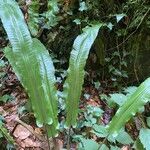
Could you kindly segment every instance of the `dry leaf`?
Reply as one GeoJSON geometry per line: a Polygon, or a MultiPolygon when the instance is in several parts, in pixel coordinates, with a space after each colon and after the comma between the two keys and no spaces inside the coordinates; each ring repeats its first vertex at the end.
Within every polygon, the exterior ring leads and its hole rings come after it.
{"type": "Polygon", "coordinates": [[[17,114],[13,114],[9,116],[7,116],[5,117],[6,125],[7,129],[11,132],[15,129],[14,128],[16,125],[15,119],[19,118],[18,117],[18,115],[17,114]]]}
{"type": "MultiPolygon", "coordinates": [[[[13,134],[16,138],[18,138],[22,140],[25,139],[31,135],[30,131],[26,129],[26,128],[21,125],[18,125],[15,130],[13,134]]],[[[33,128],[31,126],[28,127],[33,128]]]]}
{"type": "Polygon", "coordinates": [[[120,149],[123,150],[129,150],[129,146],[124,146],[120,149]]]}
{"type": "Polygon", "coordinates": [[[24,147],[28,148],[27,147],[29,148],[30,147],[34,148],[32,147],[40,147],[41,144],[37,141],[33,141],[32,139],[28,138],[26,139],[21,142],[21,146],[24,147]]]}
{"type": "Polygon", "coordinates": [[[91,99],[88,101],[87,100],[87,104],[93,106],[99,106],[99,105],[95,100],[91,99]]]}

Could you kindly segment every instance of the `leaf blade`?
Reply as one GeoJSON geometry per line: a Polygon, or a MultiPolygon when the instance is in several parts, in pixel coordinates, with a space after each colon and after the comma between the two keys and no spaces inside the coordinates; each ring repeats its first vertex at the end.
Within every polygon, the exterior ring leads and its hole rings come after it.
{"type": "Polygon", "coordinates": [[[98,25],[93,25],[92,27],[88,27],[83,30],[83,33],[76,38],[73,45],[73,50],[72,50],[69,62],[68,75],[68,76],[65,82],[64,91],[63,95],[64,94],[66,101],[66,110],[67,114],[66,125],[69,126],[73,126],[76,124],[76,120],[78,113],[78,106],[81,93],[82,87],[84,80],[84,76],[85,72],[84,69],[86,62],[87,57],[88,59],[88,55],[93,43],[95,40],[98,34],[99,28],[100,30],[101,25],[100,24],[98,25]]]}
{"type": "Polygon", "coordinates": [[[112,120],[108,126],[108,130],[109,134],[113,134],[115,136],[117,135],[119,131],[130,118],[135,115],[135,113],[139,111],[142,106],[150,100],[150,90],[149,92],[150,84],[150,78],[149,78],[145,80],[137,89],[126,101],[118,110],[112,120]]]}

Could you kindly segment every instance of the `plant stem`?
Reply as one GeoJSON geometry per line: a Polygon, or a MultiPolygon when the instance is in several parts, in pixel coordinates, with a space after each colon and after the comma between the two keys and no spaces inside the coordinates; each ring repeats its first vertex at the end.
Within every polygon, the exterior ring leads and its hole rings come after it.
{"type": "Polygon", "coordinates": [[[70,134],[71,128],[70,126],[68,130],[67,143],[67,150],[70,150],[70,134]]]}
{"type": "Polygon", "coordinates": [[[45,124],[44,127],[46,132],[46,136],[48,145],[48,150],[51,150],[49,138],[47,128],[45,124]]]}
{"type": "Polygon", "coordinates": [[[53,140],[54,147],[53,150],[60,150],[59,145],[57,142],[56,138],[51,139],[53,140]]]}

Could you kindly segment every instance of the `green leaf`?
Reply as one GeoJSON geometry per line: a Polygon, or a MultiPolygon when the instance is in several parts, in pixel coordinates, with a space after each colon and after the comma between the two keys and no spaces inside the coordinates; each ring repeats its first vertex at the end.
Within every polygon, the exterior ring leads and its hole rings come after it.
{"type": "Polygon", "coordinates": [[[101,24],[97,24],[99,25],[94,25],[91,27],[86,27],[83,31],[83,33],[76,38],[73,45],[73,49],[71,52],[68,71],[67,78],[64,85],[64,92],[63,92],[65,100],[66,100],[66,110],[67,114],[66,125],[69,126],[73,125],[72,126],[76,125],[76,121],[78,113],[78,106],[81,93],[82,87],[84,81],[84,77],[85,73],[84,69],[89,52],[98,34],[101,24]]]}
{"type": "Polygon", "coordinates": [[[3,136],[2,132],[0,130],[0,138],[4,137],[3,136]]]}
{"type": "Polygon", "coordinates": [[[145,149],[146,147],[146,150],[150,150],[150,129],[144,128],[143,127],[140,131],[139,136],[139,138],[145,149]]]}
{"type": "Polygon", "coordinates": [[[102,144],[101,148],[98,150],[109,150],[109,148],[104,144],[102,144]]]}
{"type": "Polygon", "coordinates": [[[116,137],[115,137],[111,135],[110,134],[107,138],[109,142],[114,143],[116,143],[116,137]]]}
{"type": "Polygon", "coordinates": [[[148,118],[146,119],[148,127],[150,127],[150,117],[146,117],[148,118]]]}
{"type": "Polygon", "coordinates": [[[124,14],[118,14],[114,15],[116,16],[117,24],[123,17],[127,16],[124,14]]]}
{"type": "Polygon", "coordinates": [[[87,108],[87,112],[88,114],[92,114],[93,116],[98,117],[102,116],[102,114],[104,111],[100,108],[96,106],[92,106],[88,105],[87,108]]]}
{"type": "Polygon", "coordinates": [[[88,9],[85,2],[83,1],[84,2],[80,2],[80,6],[79,11],[84,11],[88,9]]]}
{"type": "Polygon", "coordinates": [[[56,131],[56,127],[58,126],[57,115],[57,94],[56,89],[54,85],[56,83],[54,75],[54,67],[52,61],[49,56],[47,51],[43,45],[37,39],[33,39],[33,46],[32,50],[30,49],[33,53],[30,52],[24,53],[24,57],[26,54],[26,57],[27,61],[22,58],[22,60],[20,60],[22,56],[22,54],[18,55],[18,59],[16,62],[20,65],[16,66],[12,56],[14,55],[11,50],[12,49],[7,49],[6,48],[5,53],[8,59],[14,68],[14,69],[16,73],[29,95],[36,120],[38,126],[41,127],[47,124],[48,126],[52,128],[49,130],[49,136],[55,136],[57,132],[56,131]]]}
{"type": "Polygon", "coordinates": [[[26,111],[26,107],[25,106],[21,106],[19,107],[18,108],[18,114],[20,115],[24,115],[22,114],[26,111]]]}
{"type": "Polygon", "coordinates": [[[129,96],[134,93],[137,89],[137,87],[135,86],[130,86],[126,88],[125,87],[124,92],[129,96]]]}
{"type": "Polygon", "coordinates": [[[18,52],[17,51],[21,48],[20,47],[26,48],[24,49],[30,48],[32,44],[32,40],[26,24],[25,23],[24,17],[18,5],[15,1],[11,0],[2,0],[0,4],[0,17],[2,21],[4,27],[7,33],[9,39],[13,47],[14,51],[18,52]]]}
{"type": "Polygon", "coordinates": [[[149,78],[145,80],[137,89],[126,101],[118,110],[112,120],[108,126],[108,130],[109,134],[113,134],[114,136],[118,136],[117,135],[119,131],[130,118],[136,114],[141,108],[146,103],[150,100],[150,78],[149,78]]]}
{"type": "Polygon", "coordinates": [[[110,96],[110,100],[116,103],[120,106],[122,106],[125,102],[127,99],[127,98],[124,94],[118,93],[114,93],[116,94],[110,94],[111,98],[110,96]]]}
{"type": "Polygon", "coordinates": [[[2,0],[0,4],[0,17],[7,34],[13,48],[5,48],[5,54],[12,66],[17,76],[28,93],[31,100],[32,106],[36,119],[37,125],[41,127],[44,125],[48,127],[48,131],[50,136],[55,136],[57,132],[56,128],[58,124],[57,117],[57,93],[54,85],[56,82],[54,74],[55,72],[53,64],[48,52],[44,46],[36,39],[32,39],[29,32],[22,13],[18,5],[15,1],[9,0],[2,0]]]}
{"type": "Polygon", "coordinates": [[[97,150],[99,146],[99,144],[94,141],[95,140],[81,138],[81,143],[83,144],[84,150],[97,150]]]}
{"type": "Polygon", "coordinates": [[[12,143],[13,145],[15,143],[13,137],[9,134],[8,130],[4,127],[2,123],[0,123],[0,136],[3,137],[4,136],[8,142],[12,143]]]}
{"type": "Polygon", "coordinates": [[[5,62],[4,61],[0,59],[0,68],[6,67],[5,66],[5,62]]]}
{"type": "Polygon", "coordinates": [[[13,100],[13,97],[9,95],[5,94],[7,95],[2,95],[4,96],[0,97],[0,101],[5,103],[10,100],[13,100]]]}
{"type": "Polygon", "coordinates": [[[116,138],[116,139],[119,143],[124,144],[124,145],[133,143],[133,141],[129,134],[123,130],[121,130],[116,138]]]}
{"type": "Polygon", "coordinates": [[[110,22],[107,24],[107,27],[111,30],[112,30],[114,25],[110,22]]]}
{"type": "MultiPolygon", "coordinates": [[[[116,141],[124,145],[133,143],[134,142],[130,136],[127,132],[124,132],[126,131],[122,128],[119,132],[117,136],[115,137],[111,135],[110,135],[107,137],[108,141],[115,143],[116,141]]],[[[108,131],[107,134],[108,136],[108,131]]]]}
{"type": "Polygon", "coordinates": [[[101,82],[94,82],[94,85],[96,89],[99,89],[101,84],[99,83],[101,82]]]}
{"type": "Polygon", "coordinates": [[[108,135],[107,128],[106,130],[105,126],[95,124],[92,128],[93,128],[92,134],[93,133],[94,133],[99,137],[106,137],[108,135]]]}
{"type": "Polygon", "coordinates": [[[121,149],[116,146],[112,146],[111,144],[110,149],[111,150],[119,150],[121,149]]]}
{"type": "Polygon", "coordinates": [[[30,30],[33,36],[36,36],[38,34],[39,26],[39,7],[40,9],[39,1],[41,0],[33,0],[29,2],[28,9],[28,17],[29,17],[27,21],[29,22],[27,22],[30,30]]]}
{"type": "Polygon", "coordinates": [[[44,13],[41,15],[44,16],[47,21],[44,27],[49,29],[50,28],[56,26],[54,25],[58,25],[57,24],[60,19],[60,17],[59,19],[56,15],[59,11],[58,4],[58,0],[48,0],[48,5],[47,6],[48,10],[44,13]]]}
{"type": "Polygon", "coordinates": [[[137,150],[145,150],[143,146],[143,145],[139,139],[139,137],[135,142],[133,148],[135,148],[137,150]]]}
{"type": "Polygon", "coordinates": [[[81,20],[80,19],[76,19],[72,21],[78,25],[82,24],[81,23],[81,20]]]}

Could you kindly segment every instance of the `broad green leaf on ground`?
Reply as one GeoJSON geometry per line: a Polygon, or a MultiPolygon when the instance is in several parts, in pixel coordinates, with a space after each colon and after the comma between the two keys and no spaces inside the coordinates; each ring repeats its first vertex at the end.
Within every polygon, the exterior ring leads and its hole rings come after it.
{"type": "MultiPolygon", "coordinates": [[[[124,129],[123,127],[119,132],[117,136],[115,137],[111,135],[110,135],[107,137],[108,141],[115,143],[116,143],[116,141],[124,145],[133,143],[134,142],[131,137],[124,129]]],[[[108,136],[108,133],[107,134],[108,136]]]]}
{"type": "Polygon", "coordinates": [[[143,145],[139,139],[139,137],[135,142],[133,148],[135,148],[137,150],[145,150],[143,146],[143,145]]]}
{"type": "Polygon", "coordinates": [[[94,124],[92,128],[93,130],[91,132],[96,134],[98,137],[106,137],[108,135],[107,130],[105,127],[105,126],[95,124],[95,126],[94,124]]]}
{"type": "Polygon", "coordinates": [[[116,136],[116,140],[120,143],[125,145],[133,143],[133,141],[130,135],[122,129],[122,131],[121,129],[117,137],[116,136]]]}
{"type": "Polygon", "coordinates": [[[116,103],[120,106],[122,106],[124,104],[127,99],[127,98],[124,94],[118,93],[113,93],[115,94],[110,94],[110,100],[116,103]]]}
{"type": "Polygon", "coordinates": [[[88,114],[92,114],[93,116],[98,117],[102,116],[102,114],[104,111],[100,108],[96,106],[92,106],[88,105],[87,108],[87,112],[88,114]]]}
{"type": "Polygon", "coordinates": [[[141,142],[142,143],[144,148],[146,148],[146,150],[150,150],[150,129],[146,128],[142,128],[140,131],[139,138],[141,142]]]}
{"type": "Polygon", "coordinates": [[[93,140],[91,139],[87,139],[81,138],[81,142],[83,146],[84,150],[97,150],[99,146],[99,144],[93,140]]]}

